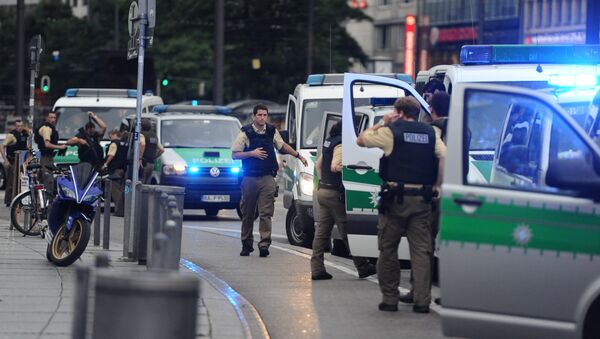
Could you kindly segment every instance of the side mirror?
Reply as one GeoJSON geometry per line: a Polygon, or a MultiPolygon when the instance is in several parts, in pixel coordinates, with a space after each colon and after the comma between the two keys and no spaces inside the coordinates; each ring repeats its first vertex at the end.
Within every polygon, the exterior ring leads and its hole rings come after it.
{"type": "Polygon", "coordinates": [[[554,159],[550,161],[549,167],[546,176],[546,184],[550,186],[563,190],[578,191],[581,197],[588,198],[596,201],[600,201],[600,177],[594,168],[594,166],[590,166],[583,158],[570,158],[568,159],[554,159]]]}
{"type": "Polygon", "coordinates": [[[288,144],[293,148],[295,149],[296,147],[295,143],[290,143],[289,138],[289,131],[285,130],[286,131],[279,131],[280,134],[284,142],[288,144]]]}

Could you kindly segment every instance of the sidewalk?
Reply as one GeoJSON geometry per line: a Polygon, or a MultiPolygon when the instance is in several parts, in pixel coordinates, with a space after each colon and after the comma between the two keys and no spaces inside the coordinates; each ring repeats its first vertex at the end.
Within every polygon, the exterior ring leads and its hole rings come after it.
{"type": "MultiPolygon", "coordinates": [[[[46,260],[46,241],[40,237],[24,236],[16,230],[9,231],[7,219],[0,219],[0,339],[71,338],[71,334],[74,306],[75,269],[79,265],[93,266],[96,254],[102,252],[102,247],[93,247],[93,234],[81,259],[69,267],[56,267],[46,260]]],[[[200,279],[200,295],[198,303],[197,338],[243,338],[244,334],[240,320],[226,297],[205,280],[200,279]]],[[[122,246],[111,241],[109,252],[111,269],[124,273],[147,270],[145,266],[141,266],[134,262],[121,261],[122,246]]],[[[181,267],[179,272],[190,273],[186,268],[181,267]]],[[[118,222],[122,218],[111,218],[111,222],[118,222]]],[[[91,322],[88,326],[88,334],[92,329],[91,322]]]]}

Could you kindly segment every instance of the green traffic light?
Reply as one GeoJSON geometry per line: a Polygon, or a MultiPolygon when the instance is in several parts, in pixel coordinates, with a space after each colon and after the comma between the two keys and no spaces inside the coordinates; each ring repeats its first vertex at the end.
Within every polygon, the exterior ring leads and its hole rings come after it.
{"type": "Polygon", "coordinates": [[[164,87],[168,86],[169,82],[169,80],[167,79],[163,79],[162,82],[162,86],[164,87]]]}
{"type": "Polygon", "coordinates": [[[45,92],[48,92],[49,90],[49,86],[48,85],[44,85],[42,89],[44,93],[45,92]]]}

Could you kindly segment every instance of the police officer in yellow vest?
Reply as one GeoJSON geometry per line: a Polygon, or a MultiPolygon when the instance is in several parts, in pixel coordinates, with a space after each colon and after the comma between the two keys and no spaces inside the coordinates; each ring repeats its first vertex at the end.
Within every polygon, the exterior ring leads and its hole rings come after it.
{"type": "Polygon", "coordinates": [[[14,196],[13,187],[13,182],[15,170],[19,166],[15,162],[15,152],[25,150],[27,149],[27,140],[29,136],[29,132],[24,129],[22,120],[15,120],[15,128],[9,133],[7,135],[2,145],[0,145],[0,150],[4,159],[5,177],[5,202],[6,206],[9,206],[14,196]]]}
{"type": "Polygon", "coordinates": [[[243,217],[242,219],[241,234],[242,250],[239,256],[248,256],[253,250],[253,228],[255,212],[258,206],[259,216],[259,230],[261,239],[258,244],[260,257],[266,257],[270,254],[268,249],[271,243],[271,219],[273,215],[276,186],[274,178],[278,169],[278,165],[275,153],[275,147],[281,152],[297,157],[307,167],[307,161],[301,155],[290,146],[284,142],[281,136],[274,126],[267,123],[268,117],[268,108],[262,104],[258,104],[253,109],[253,120],[252,124],[244,126],[231,147],[233,159],[242,159],[243,177],[241,185],[242,194],[241,209],[243,217]]]}
{"type": "MultiPolygon", "coordinates": [[[[324,253],[330,244],[331,234],[334,224],[336,224],[345,244],[349,248],[345,227],[346,223],[345,194],[341,176],[342,164],[342,147],[341,142],[342,122],[340,121],[331,127],[328,138],[324,142],[321,156],[317,159],[316,167],[320,179],[317,195],[319,206],[319,218],[312,246],[313,251],[311,259],[311,280],[330,280],[333,276],[326,271],[324,263],[324,253]]],[[[353,257],[354,264],[359,274],[359,278],[365,278],[376,273],[376,269],[366,258],[358,257],[353,257]]]]}
{"type": "Polygon", "coordinates": [[[37,129],[34,135],[34,139],[41,153],[40,164],[42,167],[40,172],[40,176],[43,181],[46,188],[49,192],[54,192],[54,180],[52,174],[46,168],[46,166],[54,166],[54,150],[66,150],[67,145],[63,144],[59,145],[58,142],[59,138],[59,134],[55,127],[57,120],[57,116],[55,112],[48,112],[44,124],[37,129]]]}
{"type": "Polygon", "coordinates": [[[414,279],[414,300],[413,311],[419,313],[428,313],[431,300],[430,290],[431,268],[430,264],[432,247],[430,223],[432,210],[432,201],[438,194],[446,148],[431,126],[417,121],[420,113],[420,105],[417,100],[411,97],[403,97],[396,100],[393,112],[385,116],[382,125],[376,125],[361,133],[357,140],[358,146],[379,148],[385,151],[379,166],[379,175],[384,181],[380,195],[379,206],[378,243],[380,252],[377,267],[380,289],[383,296],[378,310],[385,311],[398,311],[400,271],[397,253],[401,236],[406,233],[408,239],[414,279]]]}
{"type": "Polygon", "coordinates": [[[142,184],[150,184],[151,177],[154,167],[154,161],[164,153],[164,149],[163,145],[159,143],[157,133],[151,129],[151,123],[149,119],[142,119],[141,124],[140,147],[140,151],[142,171],[141,179],[140,180],[142,184]]]}

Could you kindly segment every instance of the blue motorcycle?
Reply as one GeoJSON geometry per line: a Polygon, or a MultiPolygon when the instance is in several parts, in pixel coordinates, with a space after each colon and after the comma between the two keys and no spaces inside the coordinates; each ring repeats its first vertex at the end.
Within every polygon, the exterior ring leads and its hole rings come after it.
{"type": "Polygon", "coordinates": [[[48,240],[47,258],[57,266],[69,266],[78,259],[84,251],[90,238],[90,223],[94,218],[102,193],[101,183],[99,179],[99,174],[89,163],[81,163],[70,167],[70,171],[65,172],[56,179],[57,195],[51,204],[48,216],[48,226],[45,230],[44,237],[48,240]]]}

